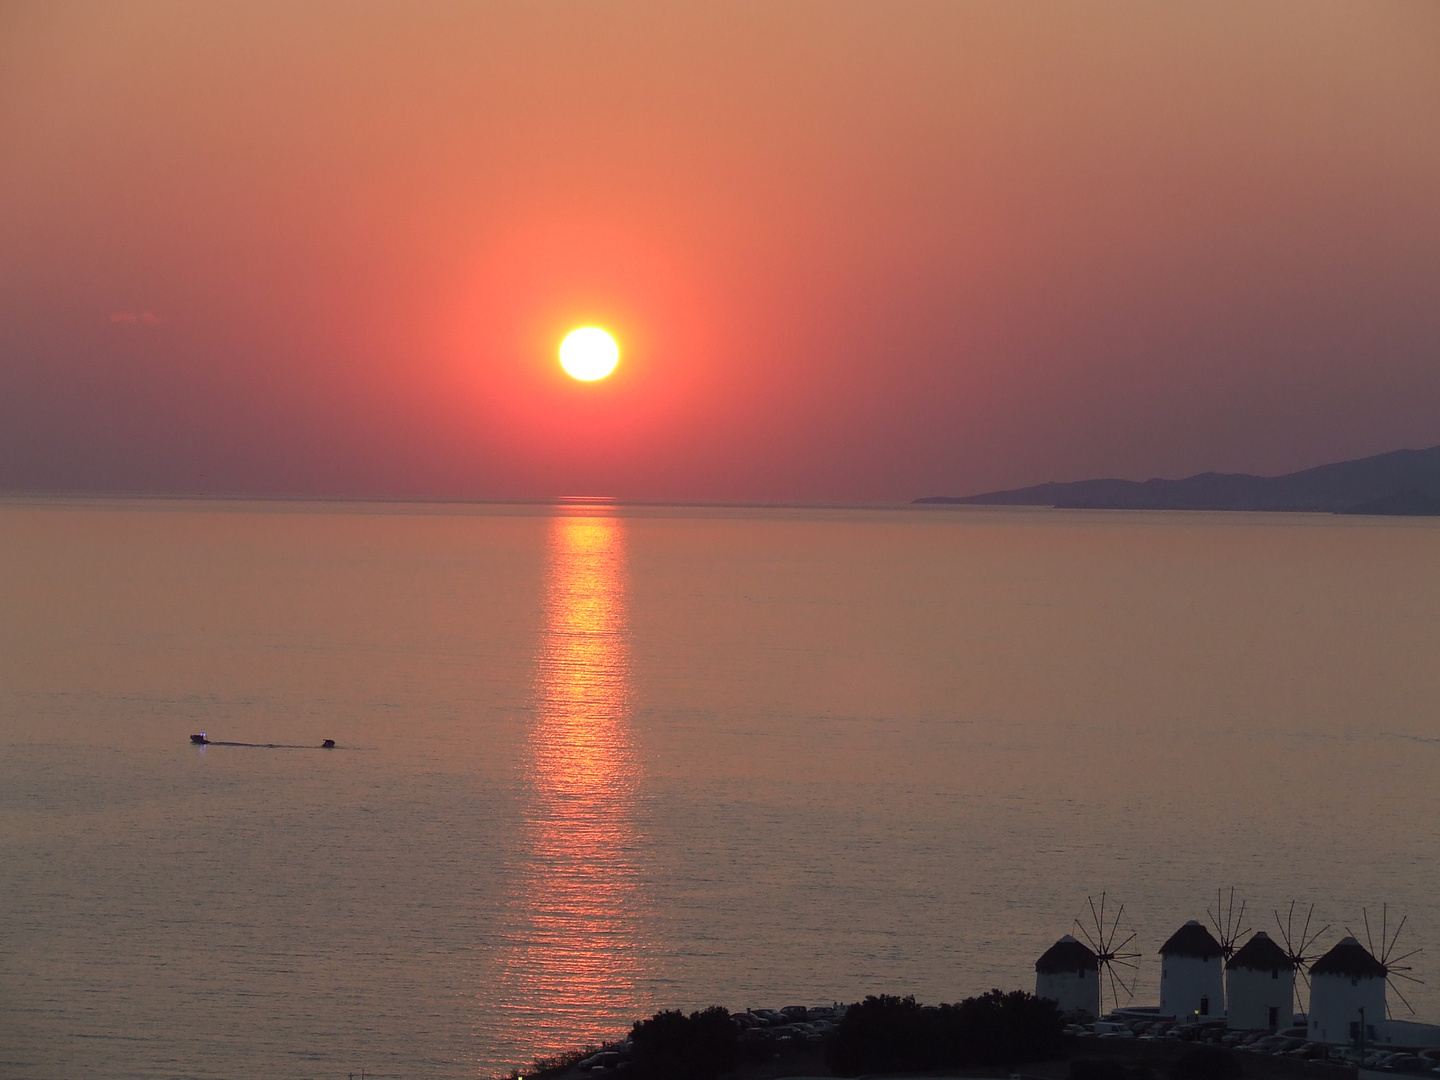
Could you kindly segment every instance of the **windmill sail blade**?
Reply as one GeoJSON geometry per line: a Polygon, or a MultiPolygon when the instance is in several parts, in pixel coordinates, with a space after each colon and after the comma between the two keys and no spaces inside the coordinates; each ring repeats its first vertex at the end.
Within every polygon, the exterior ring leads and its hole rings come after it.
{"type": "MultiPolygon", "coordinates": [[[[1227,931],[1232,947],[1239,938],[1250,932],[1250,928],[1243,928],[1247,901],[1242,899],[1238,911],[1234,915],[1233,920],[1227,918],[1227,931]]],[[[1231,909],[1234,910],[1234,890],[1232,886],[1231,893],[1231,909]]]]}
{"type": "Polygon", "coordinates": [[[1074,923],[1075,928],[1085,939],[1091,950],[1098,954],[1103,952],[1098,943],[1090,936],[1089,932],[1080,920],[1076,919],[1074,923]]]}
{"type": "Polygon", "coordinates": [[[1385,955],[1381,957],[1382,963],[1387,963],[1398,941],[1400,935],[1408,918],[1406,914],[1401,920],[1389,942],[1385,947],[1385,955]]]}
{"type": "Polygon", "coordinates": [[[1207,915],[1215,928],[1223,955],[1227,958],[1233,954],[1236,942],[1243,932],[1240,928],[1243,924],[1246,901],[1241,901],[1237,912],[1236,905],[1235,888],[1231,886],[1227,900],[1224,890],[1218,888],[1215,910],[1207,909],[1207,915]]]}
{"type": "Polygon", "coordinates": [[[1311,982],[1307,970],[1302,967],[1297,969],[1301,977],[1300,982],[1295,984],[1295,989],[1298,1011],[1308,1014],[1310,1010],[1310,1005],[1312,990],[1311,982]],[[1304,990],[1304,999],[1301,998],[1300,988],[1303,983],[1304,990]]]}
{"type": "Polygon", "coordinates": [[[1106,895],[1102,892],[1101,902],[1098,912],[1092,897],[1086,897],[1088,902],[1095,925],[1097,942],[1103,952],[1104,940],[1104,910],[1106,895]]]}
{"type": "Polygon", "coordinates": [[[1108,951],[1114,951],[1111,947],[1114,940],[1118,935],[1119,924],[1124,911],[1124,905],[1121,904],[1110,930],[1106,944],[1108,951]]]}
{"type": "MultiPolygon", "coordinates": [[[[1295,901],[1292,900],[1285,919],[1282,923],[1277,909],[1272,909],[1278,931],[1285,944],[1286,951],[1292,958],[1302,950],[1302,944],[1305,934],[1304,930],[1297,934],[1295,923],[1295,901]]],[[[1308,930],[1308,916],[1305,928],[1308,930]]]]}
{"type": "Polygon", "coordinates": [[[1298,902],[1292,900],[1285,919],[1281,920],[1277,908],[1273,913],[1287,956],[1298,970],[1304,971],[1314,960],[1311,951],[1316,942],[1331,929],[1330,923],[1312,932],[1312,925],[1315,906],[1312,902],[1304,912],[1303,919],[1298,916],[1296,910],[1298,902]]]}
{"type": "Polygon", "coordinates": [[[1138,935],[1123,927],[1125,904],[1112,902],[1107,891],[1102,891],[1098,897],[1088,896],[1081,916],[1074,920],[1077,936],[1081,937],[1095,954],[1099,967],[1098,977],[1099,1006],[1103,1016],[1108,995],[1111,1010],[1120,1007],[1122,989],[1131,998],[1138,967],[1134,962],[1141,954],[1137,952],[1123,952],[1138,935]],[[1117,971],[1117,965],[1133,972],[1128,982],[1124,973],[1117,971]],[[1088,910],[1088,918],[1083,917],[1088,910]]]}
{"type": "Polygon", "coordinates": [[[1126,982],[1125,978],[1122,974],[1118,976],[1120,987],[1125,990],[1127,995],[1127,999],[1133,998],[1135,986],[1137,981],[1138,975],[1132,975],[1128,983],[1126,982]]]}
{"type": "MultiPolygon", "coordinates": [[[[1414,1008],[1391,980],[1387,979],[1387,985],[1396,995],[1409,1011],[1411,1015],[1415,1014],[1414,1008]]],[[[1387,1012],[1388,1010],[1388,1004],[1387,1002],[1387,1012]]]]}
{"type": "MultiPolygon", "coordinates": [[[[1291,946],[1291,940],[1289,932],[1288,923],[1282,923],[1279,917],[1278,909],[1272,909],[1277,926],[1277,930],[1284,942],[1287,954],[1293,954],[1293,950],[1291,946]]],[[[1293,902],[1292,904],[1292,914],[1293,912],[1293,902]]]]}
{"type": "Polygon", "coordinates": [[[1106,950],[1113,955],[1118,955],[1120,951],[1130,944],[1138,934],[1132,933],[1122,942],[1113,948],[1106,950]]]}

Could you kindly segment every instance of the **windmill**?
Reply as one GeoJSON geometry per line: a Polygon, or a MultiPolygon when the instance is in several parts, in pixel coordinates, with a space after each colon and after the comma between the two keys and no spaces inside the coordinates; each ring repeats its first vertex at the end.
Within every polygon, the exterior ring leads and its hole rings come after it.
{"type": "Polygon", "coordinates": [[[1295,985],[1295,991],[1297,1011],[1308,1015],[1310,987],[1309,969],[1318,957],[1312,951],[1317,940],[1331,928],[1329,924],[1311,934],[1310,929],[1315,904],[1311,904],[1302,923],[1297,918],[1295,901],[1291,901],[1285,922],[1281,922],[1277,908],[1274,912],[1278,930],[1284,943],[1284,950],[1300,978],[1295,985]],[[1302,981],[1305,988],[1306,1001],[1300,1002],[1300,988],[1302,981]]]}
{"type": "Polygon", "coordinates": [[[1207,914],[1215,927],[1222,952],[1222,959],[1228,962],[1236,950],[1236,942],[1243,936],[1250,933],[1253,928],[1242,928],[1246,903],[1243,899],[1237,912],[1235,905],[1235,890],[1233,886],[1229,888],[1228,901],[1223,897],[1224,889],[1217,889],[1217,903],[1213,913],[1207,907],[1207,914]]]}
{"type": "Polygon", "coordinates": [[[1107,894],[1103,891],[1098,907],[1092,897],[1087,897],[1090,919],[1083,921],[1079,916],[1073,921],[1078,933],[1083,936],[1096,957],[1099,968],[1100,1000],[1100,1015],[1107,1015],[1103,1007],[1105,981],[1110,982],[1112,1009],[1120,1007],[1119,993],[1124,992],[1127,1001],[1133,998],[1138,966],[1135,962],[1141,953],[1124,951],[1136,936],[1136,932],[1120,928],[1125,906],[1121,903],[1112,918],[1106,912],[1107,894]]]}
{"type": "MultiPolygon", "coordinates": [[[[1384,969],[1386,984],[1414,1016],[1415,1011],[1394,981],[1397,977],[1422,986],[1422,981],[1407,973],[1413,971],[1413,966],[1400,964],[1401,962],[1420,953],[1424,949],[1416,948],[1402,954],[1397,954],[1396,945],[1409,916],[1402,916],[1392,935],[1388,930],[1388,905],[1382,905],[1382,916],[1379,941],[1380,949],[1376,949],[1371,937],[1371,929],[1368,919],[1368,909],[1362,909],[1368,947],[1370,952],[1380,963],[1384,969]]],[[[1387,998],[1387,1013],[1391,1012],[1387,998]]],[[[1347,932],[1356,937],[1347,927],[1347,932]]]]}

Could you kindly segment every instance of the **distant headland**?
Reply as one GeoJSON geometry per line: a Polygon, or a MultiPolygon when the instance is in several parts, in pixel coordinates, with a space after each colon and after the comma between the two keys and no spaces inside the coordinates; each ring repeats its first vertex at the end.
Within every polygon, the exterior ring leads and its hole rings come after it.
{"type": "Polygon", "coordinates": [[[1076,509],[1173,510],[1210,510],[1329,513],[1398,516],[1440,516],[1440,446],[1419,450],[1400,450],[1365,458],[1330,464],[1275,477],[1240,474],[1203,473],[1179,480],[1152,479],[1143,482],[1114,479],[1039,484],[1031,487],[966,496],[934,496],[915,499],[916,504],[1039,506],[1076,509]]]}

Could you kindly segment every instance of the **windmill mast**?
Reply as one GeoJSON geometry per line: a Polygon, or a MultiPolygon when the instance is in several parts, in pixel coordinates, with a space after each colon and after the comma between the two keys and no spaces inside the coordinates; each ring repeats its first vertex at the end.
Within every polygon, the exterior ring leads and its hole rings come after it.
{"type": "Polygon", "coordinates": [[[1311,934],[1310,929],[1315,904],[1310,905],[1302,924],[1297,925],[1296,912],[1297,902],[1292,900],[1285,921],[1281,922],[1277,908],[1274,912],[1277,928],[1284,943],[1285,951],[1300,978],[1295,985],[1297,1012],[1310,1013],[1310,969],[1317,957],[1312,950],[1318,939],[1331,928],[1329,924],[1311,934]],[[1303,982],[1306,998],[1304,1002],[1300,1002],[1300,987],[1303,982]]]}
{"type": "MultiPolygon", "coordinates": [[[[1388,904],[1383,904],[1382,908],[1379,951],[1374,947],[1368,915],[1368,909],[1362,909],[1367,947],[1383,968],[1387,989],[1393,992],[1405,1006],[1411,1015],[1415,1015],[1415,1010],[1396,983],[1395,979],[1403,979],[1417,985],[1423,985],[1423,980],[1407,974],[1415,969],[1411,966],[1402,962],[1423,952],[1423,948],[1416,948],[1402,954],[1396,952],[1399,938],[1408,920],[1408,915],[1402,916],[1392,935],[1388,930],[1388,904]]],[[[1394,1018],[1387,995],[1386,1012],[1389,1018],[1394,1018]]],[[[1356,936],[1346,927],[1347,933],[1356,936]]]]}
{"type": "Polygon", "coordinates": [[[1207,914],[1216,930],[1216,935],[1221,947],[1223,960],[1228,961],[1236,950],[1238,940],[1245,935],[1251,933],[1253,928],[1242,928],[1244,919],[1246,902],[1242,899],[1237,912],[1236,905],[1235,888],[1231,886],[1228,891],[1228,900],[1224,895],[1225,890],[1217,888],[1217,902],[1213,912],[1207,908],[1207,914]]]}
{"type": "Polygon", "coordinates": [[[1075,918],[1074,924],[1079,934],[1083,936],[1094,953],[1099,967],[1100,1011],[1104,1016],[1105,987],[1108,980],[1112,1010],[1120,1007],[1120,995],[1123,990],[1127,1001],[1133,998],[1138,966],[1135,962],[1142,954],[1125,951],[1136,936],[1135,932],[1122,929],[1123,904],[1113,911],[1113,919],[1106,909],[1108,898],[1106,892],[1102,892],[1099,904],[1091,897],[1087,897],[1090,919],[1075,918]]]}

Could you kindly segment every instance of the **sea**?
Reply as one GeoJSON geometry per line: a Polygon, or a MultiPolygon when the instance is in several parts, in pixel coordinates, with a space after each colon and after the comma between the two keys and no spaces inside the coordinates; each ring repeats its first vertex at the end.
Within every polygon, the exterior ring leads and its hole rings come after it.
{"type": "Polygon", "coordinates": [[[1159,945],[1187,920],[1245,905],[1234,929],[1278,931],[1295,903],[1324,950],[1350,929],[1414,969],[1396,984],[1422,1021],[1440,1022],[1440,520],[1325,516],[916,507],[777,508],[60,499],[0,500],[0,1075],[7,1079],[500,1077],[546,1055],[616,1037],[656,1010],[830,1004],[885,993],[949,1002],[992,989],[1034,989],[1034,960],[1105,898],[1107,931],[1135,937],[1134,1005],[1158,1002],[1159,945]]]}

